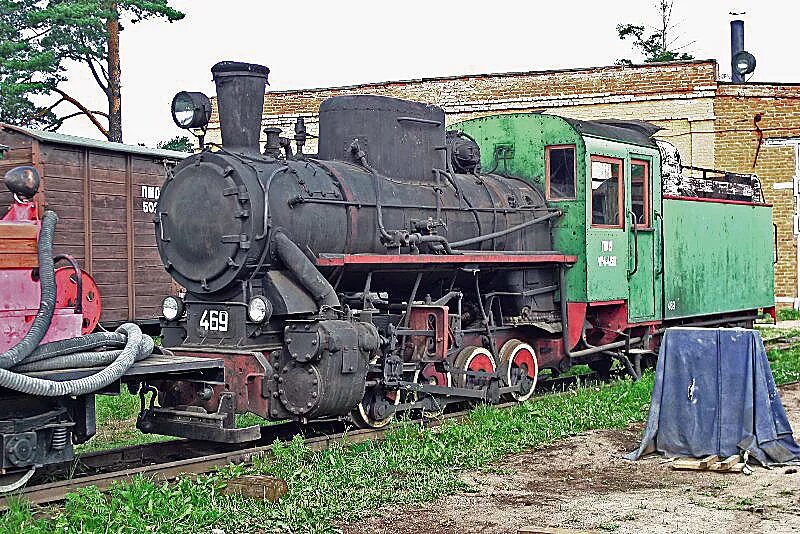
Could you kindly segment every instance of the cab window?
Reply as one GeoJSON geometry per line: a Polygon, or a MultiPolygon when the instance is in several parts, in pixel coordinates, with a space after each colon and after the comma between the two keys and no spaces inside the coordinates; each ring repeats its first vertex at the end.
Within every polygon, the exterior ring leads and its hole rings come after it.
{"type": "Polygon", "coordinates": [[[622,193],[623,189],[622,178],[623,163],[621,159],[596,156],[591,156],[591,209],[593,226],[621,228],[623,222],[622,215],[622,193]]]}
{"type": "Polygon", "coordinates": [[[636,224],[641,227],[646,228],[650,228],[650,203],[649,180],[649,162],[640,160],[631,160],[631,187],[632,209],[636,219],[636,224]]]}
{"type": "Polygon", "coordinates": [[[574,200],[576,197],[576,159],[575,154],[576,150],[574,145],[556,145],[545,147],[546,171],[546,187],[548,200],[574,200]]]}

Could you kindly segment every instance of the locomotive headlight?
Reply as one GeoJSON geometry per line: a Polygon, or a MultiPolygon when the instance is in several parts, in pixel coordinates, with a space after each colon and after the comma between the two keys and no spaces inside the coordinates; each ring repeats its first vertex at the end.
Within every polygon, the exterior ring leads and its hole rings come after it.
{"type": "Polygon", "coordinates": [[[162,314],[167,320],[172,321],[183,315],[183,303],[179,298],[172,296],[166,296],[162,302],[162,314]]]}
{"type": "Polygon", "coordinates": [[[174,96],[172,103],[172,114],[175,124],[179,127],[185,129],[203,128],[208,124],[211,114],[211,103],[209,98],[204,94],[200,92],[193,92],[181,91],[174,96]]]}
{"type": "Polygon", "coordinates": [[[250,300],[248,307],[248,317],[252,322],[261,323],[267,320],[271,316],[272,310],[272,305],[268,300],[261,296],[256,296],[250,300]]]}

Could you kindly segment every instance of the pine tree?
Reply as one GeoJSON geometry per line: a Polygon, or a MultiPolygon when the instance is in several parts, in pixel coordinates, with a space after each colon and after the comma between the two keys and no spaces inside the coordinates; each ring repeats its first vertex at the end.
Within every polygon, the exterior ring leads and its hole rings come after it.
{"type": "Polygon", "coordinates": [[[122,142],[122,107],[121,70],[119,48],[122,16],[128,18],[134,23],[155,17],[172,22],[183,18],[184,14],[169,6],[168,0],[0,0],[0,121],[55,130],[74,117],[85,116],[108,140],[122,142]],[[90,110],[76,96],[68,94],[59,85],[67,79],[64,64],[71,59],[85,66],[108,100],[108,111],[90,110]],[[38,107],[34,102],[36,95],[52,96],[51,104],[38,107]],[[70,112],[61,112],[66,106],[72,106],[70,112]]]}

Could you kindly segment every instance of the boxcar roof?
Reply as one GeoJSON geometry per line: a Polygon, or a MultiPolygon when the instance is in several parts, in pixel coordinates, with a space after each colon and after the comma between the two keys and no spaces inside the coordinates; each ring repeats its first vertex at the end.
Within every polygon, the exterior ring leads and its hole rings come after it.
{"type": "Polygon", "coordinates": [[[563,117],[581,135],[601,138],[625,143],[657,148],[653,135],[662,128],[646,121],[634,120],[619,120],[615,119],[591,121],[577,120],[563,117]]]}
{"type": "Polygon", "coordinates": [[[56,144],[62,144],[115,152],[174,160],[181,160],[187,157],[187,153],[169,150],[155,149],[142,146],[110,142],[59,133],[28,128],[0,123],[0,127],[21,133],[39,141],[56,144]]]}

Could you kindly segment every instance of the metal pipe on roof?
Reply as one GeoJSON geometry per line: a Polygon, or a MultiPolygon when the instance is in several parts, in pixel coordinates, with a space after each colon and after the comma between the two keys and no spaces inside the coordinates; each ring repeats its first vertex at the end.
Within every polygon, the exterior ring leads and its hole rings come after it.
{"type": "Polygon", "coordinates": [[[744,75],[738,72],[734,63],[737,54],[744,51],[744,21],[738,19],[730,21],[731,31],[731,81],[734,83],[744,83],[744,75]]]}

